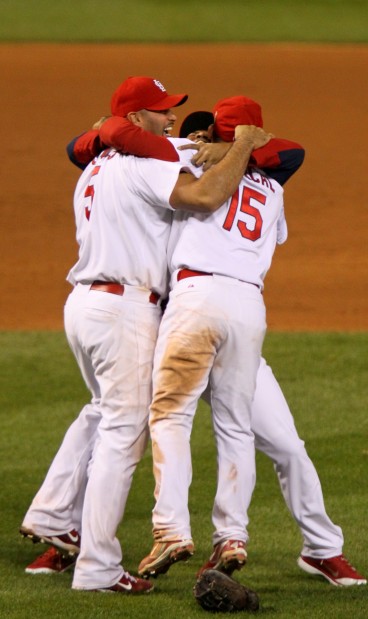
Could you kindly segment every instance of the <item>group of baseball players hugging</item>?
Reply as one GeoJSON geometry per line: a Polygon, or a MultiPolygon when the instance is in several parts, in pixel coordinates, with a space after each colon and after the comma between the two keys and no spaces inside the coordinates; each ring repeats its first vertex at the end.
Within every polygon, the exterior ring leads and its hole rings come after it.
{"type": "Polygon", "coordinates": [[[302,145],[264,132],[261,105],[245,96],[235,96],[217,101],[212,111],[195,111],[184,119],[177,139],[169,136],[176,120],[173,109],[187,101],[187,94],[170,95],[158,79],[138,75],[122,81],[111,97],[111,115],[103,117],[92,128],[71,141],[67,148],[69,159],[83,170],[74,190],[74,208],[79,256],[66,278],[73,287],[64,307],[65,334],[92,397],[71,424],[41,486],[24,517],[20,530],[22,536],[47,544],[46,551],[25,569],[28,574],[59,573],[74,567],[72,589],[137,594],[153,591],[151,578],[167,572],[172,564],[190,558],[194,552],[188,503],[192,472],[190,438],[194,417],[200,397],[210,404],[217,454],[217,485],[212,514],[214,533],[208,559],[197,572],[197,577],[210,569],[231,574],[247,564],[248,510],[255,484],[255,448],[270,456],[286,503],[302,534],[303,546],[297,563],[305,572],[326,578],[334,586],[364,585],[368,581],[344,558],[342,530],[328,518],[318,475],[295,428],[293,417],[277,380],[261,354],[267,323],[262,287],[276,246],[288,238],[283,203],[283,186],[305,159],[302,145]],[[151,440],[156,502],[152,511],[153,548],[139,563],[136,577],[124,569],[117,531],[122,520],[134,471],[151,440]]]}

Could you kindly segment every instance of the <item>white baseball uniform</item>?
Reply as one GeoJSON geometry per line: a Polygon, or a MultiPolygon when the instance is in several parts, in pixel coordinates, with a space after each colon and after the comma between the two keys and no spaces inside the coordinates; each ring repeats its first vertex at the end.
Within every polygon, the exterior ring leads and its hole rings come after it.
{"type": "Polygon", "coordinates": [[[43,484],[26,515],[22,525],[37,533],[49,535],[71,530],[66,521],[74,516],[71,507],[81,489],[85,488],[82,518],[82,540],[73,580],[73,588],[89,589],[109,587],[118,582],[123,573],[121,548],[115,534],[122,517],[134,470],[146,447],[148,410],[151,399],[151,379],[153,355],[161,313],[158,298],[166,295],[168,282],[166,253],[172,215],[169,199],[182,167],[181,163],[168,163],[126,156],[110,151],[102,154],[89,165],[77,184],[74,200],[79,258],[67,277],[74,287],[65,305],[65,327],[68,340],[86,383],[92,394],[92,401],[82,411],[69,430],[43,484]],[[86,484],[87,465],[89,469],[86,484]]]}
{"type": "MultiPolygon", "coordinates": [[[[280,485],[280,488],[287,506],[300,528],[303,539],[302,554],[320,559],[341,555],[344,541],[341,528],[332,522],[326,512],[321,485],[317,472],[297,432],[292,414],[280,387],[271,369],[262,357],[257,374],[256,387],[252,407],[251,428],[255,437],[255,447],[272,459],[280,485]]],[[[213,541],[214,545],[221,539],[223,527],[222,500],[222,491],[219,486],[215,499],[213,511],[213,520],[215,527],[213,541]]],[[[176,237],[180,232],[181,222],[187,218],[186,214],[177,211],[174,218],[174,225],[170,236],[169,253],[175,248],[176,237]]],[[[287,240],[287,226],[283,210],[278,218],[277,239],[279,245],[287,240]]],[[[208,387],[201,396],[210,404],[211,391],[208,387]]]]}
{"type": "Polygon", "coordinates": [[[209,381],[211,388],[211,402],[218,456],[218,489],[214,514],[215,543],[226,539],[247,540],[247,513],[255,482],[254,436],[251,427],[251,410],[266,323],[262,291],[264,278],[270,266],[278,235],[278,221],[283,216],[283,189],[276,181],[272,181],[259,170],[244,175],[236,194],[213,214],[175,215],[169,246],[169,268],[172,275],[169,302],[160,326],[153,369],[153,398],[150,410],[150,426],[154,463],[156,504],[153,511],[153,528],[155,540],[191,539],[190,521],[188,509],[188,493],[191,479],[190,434],[198,400],[209,381]]]}
{"type": "MultiPolygon", "coordinates": [[[[321,486],[315,469],[295,428],[291,412],[270,367],[262,359],[257,376],[257,384],[252,409],[252,428],[255,435],[256,446],[273,460],[285,501],[301,529],[304,541],[304,554],[318,558],[325,558],[342,553],[343,539],[341,529],[332,523],[326,513],[321,486]]],[[[23,526],[33,529],[36,533],[48,535],[64,533],[75,529],[81,532],[81,521],[88,466],[96,439],[98,426],[101,419],[99,385],[92,377],[91,392],[98,394],[82,410],[79,416],[70,427],[42,485],[24,519],[23,526]]],[[[147,436],[145,431],[138,442],[137,461],[143,451],[147,436]]],[[[112,295],[95,291],[94,294],[108,302],[112,300],[112,295]]],[[[113,556],[119,553],[115,544],[113,548],[113,556]]],[[[88,211],[92,203],[87,200],[85,205],[88,211]]],[[[155,267],[157,255],[150,266],[155,267]]],[[[156,307],[149,305],[154,314],[156,307]]],[[[136,250],[143,249],[139,243],[136,250]]],[[[121,271],[117,281],[121,281],[121,271]]],[[[186,158],[187,152],[180,157],[186,158]]],[[[164,218],[170,216],[165,212],[164,218]]]]}

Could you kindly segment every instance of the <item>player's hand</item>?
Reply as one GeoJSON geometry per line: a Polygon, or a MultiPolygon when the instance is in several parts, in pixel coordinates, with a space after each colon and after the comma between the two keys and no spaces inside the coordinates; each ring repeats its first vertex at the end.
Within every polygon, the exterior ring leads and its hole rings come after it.
{"type": "Polygon", "coordinates": [[[235,129],[235,140],[242,136],[252,141],[254,150],[261,147],[266,145],[274,136],[272,133],[265,132],[262,128],[251,125],[238,125],[235,129]]]}
{"type": "Polygon", "coordinates": [[[179,147],[179,150],[185,150],[189,149],[198,151],[191,159],[191,163],[197,167],[203,166],[203,171],[208,170],[213,165],[219,162],[226,154],[231,147],[231,143],[205,143],[200,141],[196,143],[183,145],[179,147]]]}
{"type": "Polygon", "coordinates": [[[111,117],[112,116],[102,116],[99,120],[94,123],[92,127],[93,130],[99,130],[100,128],[107,119],[111,117]]]}

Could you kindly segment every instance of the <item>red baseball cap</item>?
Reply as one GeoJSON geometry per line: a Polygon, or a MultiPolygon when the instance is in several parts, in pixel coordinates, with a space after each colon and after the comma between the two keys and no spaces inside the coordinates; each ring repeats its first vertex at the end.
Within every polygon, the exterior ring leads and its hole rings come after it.
{"type": "Polygon", "coordinates": [[[256,102],[244,96],[237,96],[229,98],[221,99],[215,105],[213,109],[214,119],[214,132],[216,136],[228,143],[234,139],[235,127],[238,125],[253,125],[263,128],[263,123],[261,106],[256,102]]]}
{"type": "Polygon", "coordinates": [[[151,77],[128,77],[116,90],[112,95],[111,104],[111,111],[113,115],[125,117],[130,112],[135,112],[144,109],[156,111],[164,110],[181,105],[187,100],[188,95],[184,94],[174,95],[169,95],[160,81],[151,77]]]}

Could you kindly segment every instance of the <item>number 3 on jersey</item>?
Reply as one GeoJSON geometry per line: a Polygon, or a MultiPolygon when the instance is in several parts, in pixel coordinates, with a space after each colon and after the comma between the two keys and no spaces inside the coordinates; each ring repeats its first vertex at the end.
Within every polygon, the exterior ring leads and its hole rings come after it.
{"type": "Polygon", "coordinates": [[[267,196],[249,187],[240,187],[232,197],[227,215],[224,223],[223,228],[229,232],[232,228],[235,220],[237,217],[237,226],[242,236],[252,241],[256,241],[261,236],[263,220],[261,214],[257,208],[251,204],[251,201],[265,205],[267,196]],[[248,227],[247,223],[239,218],[239,212],[244,213],[252,218],[254,222],[254,227],[252,228],[248,227]],[[240,192],[241,194],[241,201],[240,198],[240,192]]]}

